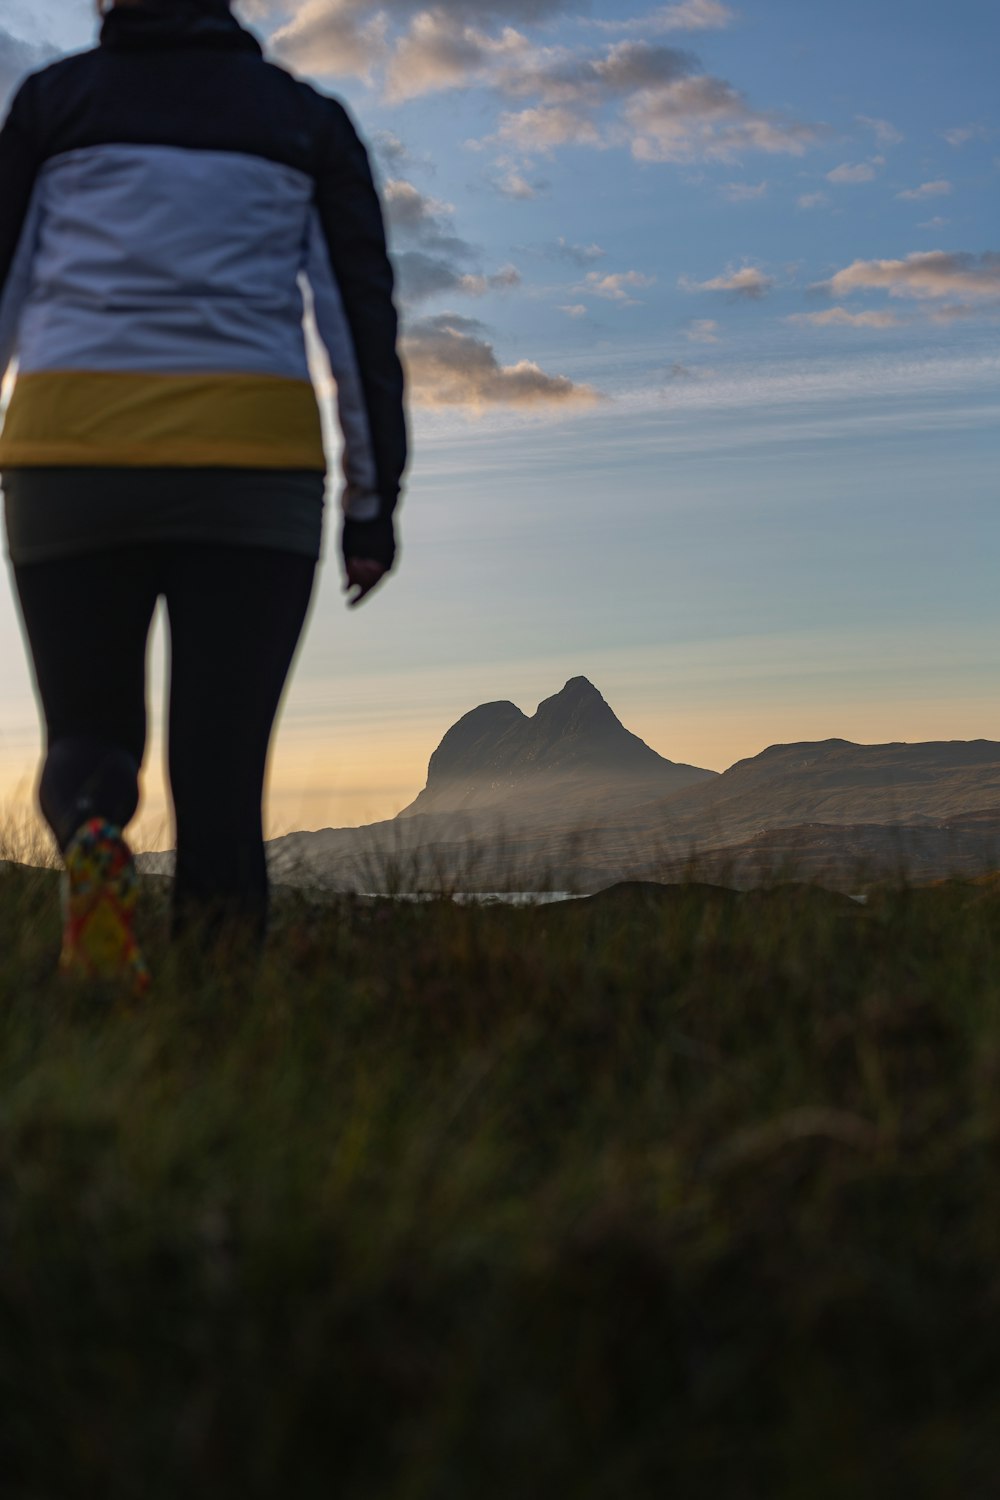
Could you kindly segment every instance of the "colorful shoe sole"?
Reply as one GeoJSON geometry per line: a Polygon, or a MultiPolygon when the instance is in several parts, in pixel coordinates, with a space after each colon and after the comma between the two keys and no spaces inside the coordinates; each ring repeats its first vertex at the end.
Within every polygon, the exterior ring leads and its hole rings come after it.
{"type": "Polygon", "coordinates": [[[102,981],[116,985],[138,999],[147,992],[151,976],[134,934],[134,916],[137,898],[137,874],[131,852],[118,827],[99,819],[92,819],[79,830],[65,852],[63,886],[63,938],[59,964],[61,974],[77,979],[102,981]]]}

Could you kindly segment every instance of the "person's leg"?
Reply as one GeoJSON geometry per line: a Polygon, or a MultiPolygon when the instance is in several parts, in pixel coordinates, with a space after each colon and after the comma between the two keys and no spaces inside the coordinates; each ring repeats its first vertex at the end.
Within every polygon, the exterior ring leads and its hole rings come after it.
{"type": "Polygon", "coordinates": [[[308,557],[269,549],[190,544],[174,547],[166,568],[164,588],[170,624],[169,770],[176,822],[175,935],[206,924],[215,929],[230,925],[261,939],[266,927],[268,887],[262,832],[262,798],[268,750],[274,720],[308,610],[316,566],[308,557]]]}
{"type": "Polygon", "coordinates": [[[98,816],[124,829],[138,803],[138,776],[146,735],[145,690],[146,641],[157,595],[155,563],[145,549],[123,550],[14,567],[13,574],[45,725],[47,750],[39,784],[39,804],[63,852],[80,826],[98,816]]]}
{"type": "Polygon", "coordinates": [[[59,969],[69,977],[109,980],[141,996],[149,985],[149,972],[132,930],[138,888],[135,864],[122,832],[137,808],[139,770],[145,742],[145,650],[157,593],[155,554],[145,549],[122,550],[14,567],[14,577],[46,728],[47,752],[39,784],[39,801],[64,858],[63,897],[64,923],[59,969]]]}

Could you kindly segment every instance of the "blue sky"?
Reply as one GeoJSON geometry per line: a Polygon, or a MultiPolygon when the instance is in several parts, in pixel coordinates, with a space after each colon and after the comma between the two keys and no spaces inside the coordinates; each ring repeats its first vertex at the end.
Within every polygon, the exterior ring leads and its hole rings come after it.
{"type": "MultiPolygon", "coordinates": [[[[771,743],[836,735],[860,741],[1000,737],[1000,591],[996,588],[1000,273],[1000,128],[994,96],[1000,13],[984,0],[811,4],[766,0],[579,5],[530,0],[423,7],[408,0],[262,0],[241,10],[278,58],[346,100],[373,149],[398,269],[413,401],[414,458],[402,514],[401,571],[361,610],[347,615],[340,599],[333,537],[274,757],[270,824],[274,832],[389,816],[419,789],[431,749],[457,715],[485,699],[510,698],[528,710],[574,674],[591,676],[627,724],[667,757],[720,768],[771,743]]],[[[0,599],[0,799],[27,797],[38,733],[8,594],[0,599]]],[[[0,88],[49,50],[89,45],[95,25],[85,0],[12,0],[0,29],[0,88]]],[[[156,744],[147,776],[146,838],[157,840],[164,810],[156,744]]]]}

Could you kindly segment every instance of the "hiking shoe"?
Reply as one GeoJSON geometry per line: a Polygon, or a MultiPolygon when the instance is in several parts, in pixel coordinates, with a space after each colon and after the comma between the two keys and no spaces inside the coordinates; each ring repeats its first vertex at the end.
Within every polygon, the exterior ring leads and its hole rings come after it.
{"type": "Polygon", "coordinates": [[[79,979],[112,982],[137,998],[146,993],[151,977],[134,935],[134,915],[137,898],[137,873],[131,852],[118,827],[97,817],[87,822],[75,835],[65,852],[62,890],[64,929],[59,965],[60,973],[79,979]]]}

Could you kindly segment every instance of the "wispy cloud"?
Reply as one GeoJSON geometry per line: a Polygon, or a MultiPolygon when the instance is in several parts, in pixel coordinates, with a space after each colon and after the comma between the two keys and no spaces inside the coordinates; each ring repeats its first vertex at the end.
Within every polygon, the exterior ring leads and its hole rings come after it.
{"type": "Polygon", "coordinates": [[[637,300],[630,295],[631,291],[649,289],[657,278],[632,270],[627,272],[603,274],[599,272],[589,272],[578,291],[629,306],[637,305],[637,300]]]}
{"type": "Polygon", "coordinates": [[[501,196],[517,201],[530,201],[539,197],[548,190],[548,184],[545,179],[534,176],[530,178],[514,164],[502,160],[496,164],[498,169],[492,180],[492,185],[501,196]]]}
{"type": "MultiPolygon", "coordinates": [[[[972,319],[981,313],[981,308],[973,304],[966,303],[947,304],[943,303],[933,307],[929,314],[933,322],[948,324],[960,321],[972,319]]],[[[1000,303],[995,305],[1000,307],[1000,303]]]]}
{"type": "Polygon", "coordinates": [[[641,91],[630,102],[624,114],[632,135],[632,151],[638,160],[666,162],[682,162],[700,159],[730,161],[747,151],[800,156],[820,137],[816,126],[773,111],[760,111],[751,106],[745,96],[724,80],[701,74],[683,78],[659,88],[641,91]]]}
{"type": "Polygon", "coordinates": [[[756,184],[733,182],[722,185],[721,191],[728,200],[735,203],[757,200],[765,196],[768,190],[768,184],[766,180],[756,184]]]}
{"type": "Polygon", "coordinates": [[[866,161],[861,163],[843,163],[825,174],[829,182],[838,185],[856,184],[872,181],[877,176],[876,168],[881,162],[866,161]]]}
{"type": "Polygon", "coordinates": [[[826,205],[829,201],[829,194],[819,190],[798,195],[797,205],[800,209],[809,210],[826,205]]]}
{"type": "Polygon", "coordinates": [[[685,331],[685,336],[690,342],[711,344],[718,343],[719,339],[718,331],[719,325],[717,321],[712,319],[696,319],[691,321],[685,331]]]}
{"type": "Polygon", "coordinates": [[[928,181],[915,188],[900,191],[896,195],[897,199],[909,201],[920,201],[936,197],[950,195],[953,189],[950,181],[942,179],[928,181]]]}
{"type": "Polygon", "coordinates": [[[606,257],[606,252],[596,241],[588,245],[571,243],[563,237],[559,237],[548,253],[582,268],[595,263],[606,257]]]}
{"type": "Polygon", "coordinates": [[[894,313],[886,311],[869,311],[853,313],[843,307],[835,307],[823,311],[792,314],[787,317],[785,321],[802,326],[824,327],[839,326],[854,328],[874,328],[881,329],[898,325],[902,321],[894,313]]]}
{"type": "Polygon", "coordinates": [[[774,279],[755,266],[747,265],[704,281],[698,281],[686,276],[679,277],[679,286],[687,292],[712,292],[725,293],[735,298],[749,300],[761,300],[774,286],[774,279]]]}
{"type": "Polygon", "coordinates": [[[565,146],[603,147],[606,143],[594,121],[573,108],[561,106],[538,106],[515,112],[506,113],[501,116],[497,138],[505,144],[512,146],[526,155],[543,154],[565,146]]]}
{"type": "Polygon", "coordinates": [[[901,143],[904,139],[904,135],[888,121],[880,118],[860,114],[856,117],[858,122],[870,129],[874,132],[879,146],[884,147],[890,147],[901,143]]]}
{"type": "Polygon", "coordinates": [[[472,268],[477,257],[476,249],[454,232],[452,205],[426,195],[406,179],[390,179],[384,184],[383,197],[392,242],[400,242],[393,255],[402,299],[409,306],[442,295],[482,296],[489,291],[509,290],[519,285],[521,279],[516,267],[508,265],[489,275],[472,268]]]}
{"type": "MultiPolygon", "coordinates": [[[[993,393],[1000,388],[1000,361],[995,354],[928,356],[926,352],[890,358],[882,351],[861,354],[867,340],[831,340],[825,358],[812,351],[807,356],[776,363],[726,361],[713,371],[700,371],[697,380],[657,381],[654,371],[627,372],[611,386],[614,401],[585,408],[589,442],[620,445],[623,422],[642,419],[641,440],[647,453],[716,452],[754,444],[787,446],[791,432],[812,437],[862,438],[867,433],[927,431],[929,425],[960,429],[970,425],[990,431],[1000,417],[1000,408],[993,393]]],[[[484,408],[480,419],[484,430],[502,432],[518,429],[532,409],[500,407],[484,408]]],[[[558,416],[559,406],[541,407],[546,418],[558,416]]],[[[448,415],[444,411],[432,419],[443,427],[448,415]]]]}
{"type": "Polygon", "coordinates": [[[507,291],[521,284],[520,274],[514,266],[508,266],[490,275],[460,271],[442,257],[433,256],[417,250],[405,250],[394,255],[403,301],[410,306],[436,296],[457,294],[463,296],[480,297],[491,291],[507,291]]]}
{"type": "Polygon", "coordinates": [[[474,414],[490,407],[589,407],[602,398],[592,386],[576,383],[567,377],[547,374],[536,362],[525,360],[502,366],[481,322],[448,314],[421,320],[410,327],[403,342],[403,352],[415,401],[422,406],[459,408],[474,414]]]}
{"type": "Polygon", "coordinates": [[[666,5],[646,15],[619,20],[601,19],[589,22],[594,27],[619,33],[641,31],[648,34],[684,31],[688,32],[726,29],[736,18],[736,12],[719,0],[678,0],[678,3],[666,5]]]}
{"type": "Polygon", "coordinates": [[[973,139],[988,139],[990,132],[984,125],[976,123],[963,126],[949,128],[942,132],[944,138],[949,145],[956,148],[963,146],[973,139]]]}
{"type": "Polygon", "coordinates": [[[408,147],[394,132],[386,130],[376,130],[370,138],[374,152],[381,165],[392,173],[396,173],[414,165],[414,159],[408,147]]]}
{"type": "Polygon", "coordinates": [[[456,234],[452,223],[453,205],[433,198],[423,192],[407,179],[393,178],[384,183],[383,200],[389,226],[398,234],[416,241],[425,246],[458,255],[471,254],[471,246],[456,234]]]}

